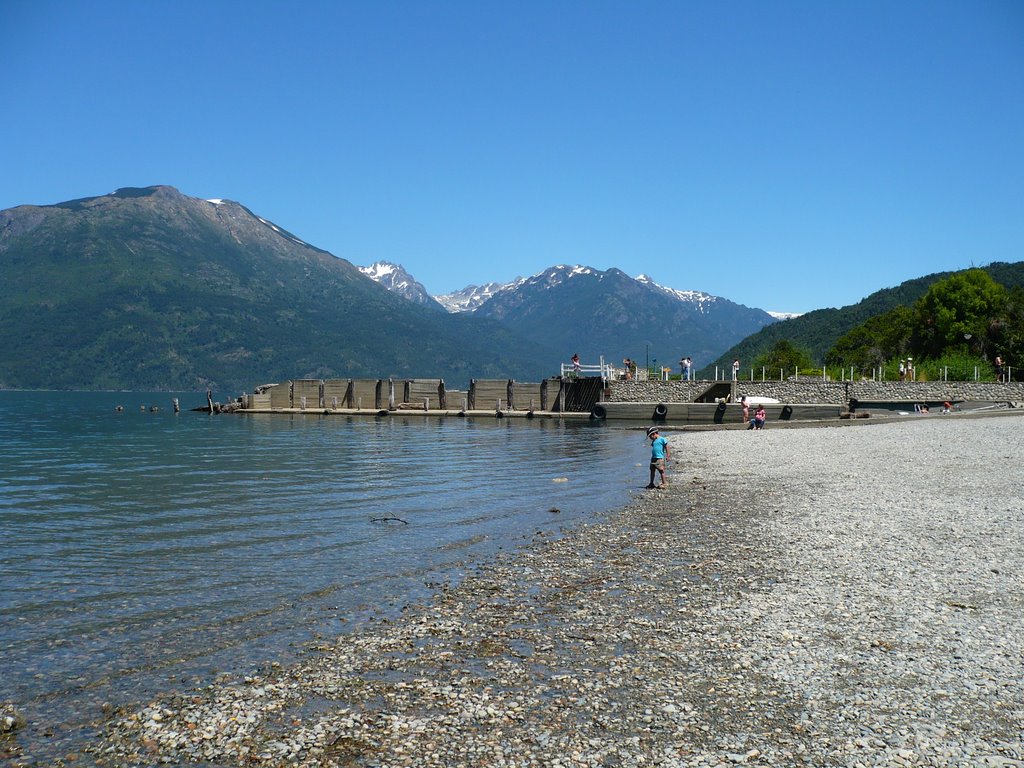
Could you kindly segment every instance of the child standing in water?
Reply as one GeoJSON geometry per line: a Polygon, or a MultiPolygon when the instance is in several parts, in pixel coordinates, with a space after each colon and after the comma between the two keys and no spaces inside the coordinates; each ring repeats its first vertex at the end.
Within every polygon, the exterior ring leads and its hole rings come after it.
{"type": "Polygon", "coordinates": [[[662,488],[667,487],[665,468],[666,463],[670,458],[670,448],[667,439],[660,436],[658,428],[653,426],[647,429],[647,438],[652,441],[652,452],[650,464],[650,480],[647,488],[652,489],[656,487],[662,488]],[[656,472],[660,474],[660,485],[655,486],[654,481],[656,472]]]}

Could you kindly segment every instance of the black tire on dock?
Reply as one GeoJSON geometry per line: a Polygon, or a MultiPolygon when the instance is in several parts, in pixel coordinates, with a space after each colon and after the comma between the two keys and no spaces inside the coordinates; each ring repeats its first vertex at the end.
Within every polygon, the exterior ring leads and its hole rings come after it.
{"type": "Polygon", "coordinates": [[[595,404],[591,411],[590,418],[593,420],[603,420],[607,417],[607,413],[606,409],[603,405],[599,404],[595,404]]]}
{"type": "Polygon", "coordinates": [[[659,403],[654,409],[653,418],[657,420],[663,420],[667,417],[668,413],[668,407],[664,403],[659,403]]]}
{"type": "Polygon", "coordinates": [[[794,411],[790,405],[785,405],[782,409],[780,415],[780,420],[790,420],[794,411]]]}
{"type": "Polygon", "coordinates": [[[727,409],[727,404],[723,401],[718,403],[717,410],[718,414],[724,414],[727,409]]]}
{"type": "Polygon", "coordinates": [[[389,415],[389,411],[386,409],[382,409],[377,411],[376,416],[379,417],[384,417],[389,415]]]}

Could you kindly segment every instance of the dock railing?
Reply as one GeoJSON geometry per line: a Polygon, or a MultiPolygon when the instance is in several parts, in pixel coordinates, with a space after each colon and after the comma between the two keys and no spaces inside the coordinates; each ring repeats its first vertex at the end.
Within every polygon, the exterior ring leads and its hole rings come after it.
{"type": "Polygon", "coordinates": [[[576,365],[572,363],[562,363],[560,367],[560,375],[565,378],[588,376],[599,376],[605,381],[611,380],[617,378],[618,374],[618,370],[611,365],[606,363],[602,355],[599,364],[595,365],[592,364],[588,365],[584,364],[576,365]]]}

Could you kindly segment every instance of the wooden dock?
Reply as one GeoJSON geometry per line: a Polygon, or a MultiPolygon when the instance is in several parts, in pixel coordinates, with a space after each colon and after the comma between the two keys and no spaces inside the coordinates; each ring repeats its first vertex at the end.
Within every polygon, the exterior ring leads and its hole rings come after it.
{"type": "Polygon", "coordinates": [[[600,396],[600,385],[592,394],[592,402],[583,402],[573,395],[583,387],[583,382],[553,378],[534,383],[526,383],[503,379],[497,380],[472,379],[468,391],[449,390],[442,379],[299,379],[258,388],[254,393],[241,395],[241,412],[310,412],[352,414],[409,411],[444,414],[461,414],[475,412],[495,414],[532,413],[562,413],[571,412],[587,416],[592,405],[600,396]]]}

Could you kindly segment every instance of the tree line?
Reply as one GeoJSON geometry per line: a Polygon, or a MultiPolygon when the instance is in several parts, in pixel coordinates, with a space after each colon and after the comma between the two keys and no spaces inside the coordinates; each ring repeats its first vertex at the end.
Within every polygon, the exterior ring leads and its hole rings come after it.
{"type": "MultiPolygon", "coordinates": [[[[871,317],[839,338],[821,361],[814,361],[809,351],[786,339],[780,339],[766,352],[754,360],[754,370],[793,371],[822,374],[822,361],[828,369],[845,370],[859,376],[879,375],[887,379],[897,379],[900,363],[912,358],[917,380],[956,379],[996,380],[998,373],[997,359],[1012,367],[1024,366],[1024,288],[1007,288],[982,269],[969,269],[934,283],[914,304],[900,306],[871,317]]],[[[1014,371],[1013,379],[1023,378],[1014,371]]]]}

